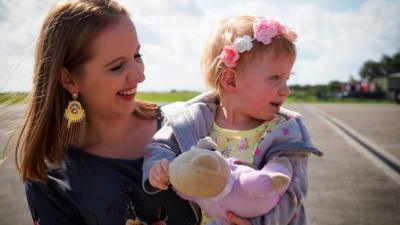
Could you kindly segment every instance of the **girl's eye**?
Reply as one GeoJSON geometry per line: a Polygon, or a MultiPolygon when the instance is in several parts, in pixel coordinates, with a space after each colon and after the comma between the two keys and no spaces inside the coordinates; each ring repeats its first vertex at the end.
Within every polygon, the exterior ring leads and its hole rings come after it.
{"type": "Polygon", "coordinates": [[[123,65],[123,63],[122,63],[118,64],[118,65],[111,68],[111,71],[116,71],[121,69],[123,65]]]}
{"type": "Polygon", "coordinates": [[[294,72],[292,72],[288,75],[287,80],[291,79],[292,76],[294,76],[294,72]]]}
{"type": "Polygon", "coordinates": [[[271,80],[279,80],[280,78],[280,76],[278,75],[273,75],[271,78],[271,80]]]}

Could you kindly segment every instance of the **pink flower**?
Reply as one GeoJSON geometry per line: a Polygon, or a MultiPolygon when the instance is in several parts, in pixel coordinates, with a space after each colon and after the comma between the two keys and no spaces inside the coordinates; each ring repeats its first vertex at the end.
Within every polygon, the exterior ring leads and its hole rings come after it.
{"type": "Polygon", "coordinates": [[[226,65],[224,66],[232,68],[235,67],[237,64],[237,62],[240,56],[236,49],[235,49],[231,46],[225,46],[222,51],[221,54],[221,58],[222,62],[226,65]]]}
{"type": "Polygon", "coordinates": [[[253,25],[254,36],[257,41],[261,42],[266,45],[267,45],[272,42],[272,38],[279,34],[283,32],[285,32],[285,28],[278,22],[273,20],[267,20],[261,17],[257,18],[253,25]]]}
{"type": "Polygon", "coordinates": [[[299,217],[299,213],[297,212],[293,215],[293,219],[297,220],[299,217]]]}
{"type": "Polygon", "coordinates": [[[148,159],[152,157],[152,156],[151,152],[146,152],[145,157],[146,158],[148,159]]]}
{"type": "Polygon", "coordinates": [[[290,135],[289,134],[289,129],[285,128],[283,131],[283,135],[286,136],[290,135]]]}
{"type": "Polygon", "coordinates": [[[257,156],[261,154],[261,152],[259,148],[257,148],[255,152],[256,157],[257,156]]]}
{"type": "Polygon", "coordinates": [[[297,34],[294,32],[290,30],[288,30],[284,35],[285,38],[289,40],[289,41],[293,43],[294,42],[297,40],[297,34]]]}
{"type": "Polygon", "coordinates": [[[279,21],[274,21],[275,24],[277,28],[278,35],[283,35],[287,32],[287,28],[283,25],[278,22],[279,21]]]}
{"type": "Polygon", "coordinates": [[[275,36],[281,36],[285,38],[289,41],[293,43],[297,38],[296,32],[295,33],[284,26],[277,21],[273,20],[268,20],[262,17],[257,17],[253,23],[254,39],[247,35],[236,37],[232,44],[224,47],[220,55],[222,61],[226,67],[232,68],[236,66],[238,61],[240,57],[240,53],[251,50],[253,46],[252,41],[256,40],[266,45],[270,44],[275,36]]]}

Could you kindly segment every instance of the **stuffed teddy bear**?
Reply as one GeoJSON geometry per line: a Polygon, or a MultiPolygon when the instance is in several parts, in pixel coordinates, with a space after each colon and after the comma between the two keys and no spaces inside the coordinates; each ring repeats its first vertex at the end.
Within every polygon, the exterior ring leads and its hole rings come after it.
{"type": "Polygon", "coordinates": [[[292,174],[292,169],[289,160],[285,158],[277,157],[271,160],[260,170],[254,169],[246,165],[236,164],[237,160],[234,158],[224,158],[218,151],[214,151],[217,147],[211,138],[207,137],[199,140],[197,146],[192,146],[191,149],[181,154],[170,163],[169,170],[169,175],[172,186],[178,194],[185,199],[195,202],[215,220],[220,223],[227,224],[227,213],[231,212],[241,217],[248,218],[260,216],[265,214],[273,208],[278,202],[281,195],[287,190],[292,174]]]}

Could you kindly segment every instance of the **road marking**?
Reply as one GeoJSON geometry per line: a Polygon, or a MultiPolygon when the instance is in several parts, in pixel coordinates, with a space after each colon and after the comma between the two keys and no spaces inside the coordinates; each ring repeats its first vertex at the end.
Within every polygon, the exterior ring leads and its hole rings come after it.
{"type": "Polygon", "coordinates": [[[371,140],[365,137],[355,130],[343,122],[336,118],[320,110],[314,106],[304,106],[307,110],[324,122],[334,130],[359,152],[368,159],[376,166],[380,169],[394,181],[400,186],[400,160],[395,156],[391,153],[382,148],[371,140]]]}

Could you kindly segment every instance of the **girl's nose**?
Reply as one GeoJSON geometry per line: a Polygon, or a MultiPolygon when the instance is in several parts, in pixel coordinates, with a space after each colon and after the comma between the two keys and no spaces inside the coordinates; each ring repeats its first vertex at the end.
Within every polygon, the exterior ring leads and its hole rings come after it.
{"type": "Polygon", "coordinates": [[[284,82],[282,86],[279,90],[279,94],[282,96],[286,96],[285,97],[289,96],[290,92],[290,90],[287,84],[287,82],[284,82]]]}

